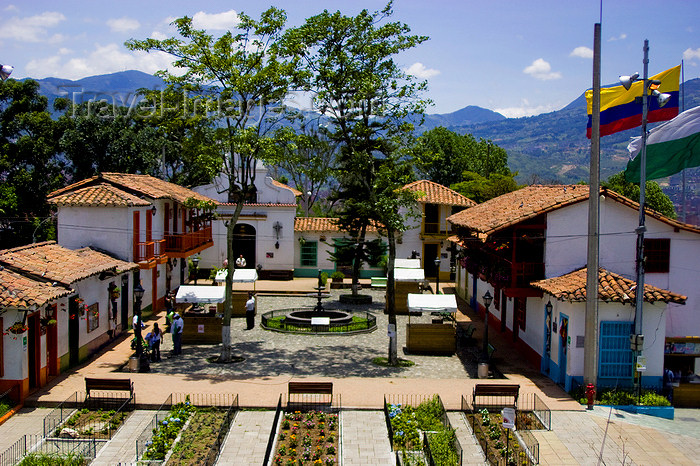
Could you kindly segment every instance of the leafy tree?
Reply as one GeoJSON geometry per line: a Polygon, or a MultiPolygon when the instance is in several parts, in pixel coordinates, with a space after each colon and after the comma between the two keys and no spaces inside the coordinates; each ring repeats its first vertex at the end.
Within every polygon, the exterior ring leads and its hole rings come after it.
{"type": "MultiPolygon", "coordinates": [[[[646,181],[645,198],[646,207],[650,208],[659,212],[667,217],[674,219],[676,218],[676,213],[672,201],[667,195],[663,193],[657,182],[653,181],[646,181]]],[[[639,184],[626,181],[623,171],[608,178],[602,185],[636,202],[639,202],[640,191],[639,184]]]]}
{"type": "Polygon", "coordinates": [[[385,255],[387,245],[380,239],[370,240],[363,243],[358,243],[355,239],[347,238],[335,238],[333,241],[334,247],[334,251],[328,253],[331,257],[331,261],[342,264],[352,263],[358,256],[363,263],[367,263],[373,266],[377,265],[385,255]],[[360,250],[358,255],[357,249],[360,250]]]}
{"type": "Polygon", "coordinates": [[[0,244],[4,247],[10,247],[27,243],[41,239],[50,239],[56,236],[50,219],[50,210],[44,199],[48,193],[62,186],[63,180],[62,171],[63,165],[56,156],[59,151],[57,142],[60,138],[61,130],[47,110],[47,99],[39,94],[39,84],[32,80],[18,81],[11,79],[0,83],[0,244]]]}
{"type": "Polygon", "coordinates": [[[491,173],[486,177],[474,172],[468,171],[463,172],[463,181],[454,184],[449,187],[454,190],[480,204],[485,201],[516,190],[520,188],[515,179],[517,173],[507,172],[509,174],[491,173]]]}
{"type": "MultiPolygon", "coordinates": [[[[301,216],[308,212],[313,212],[315,204],[320,201],[319,197],[321,189],[328,190],[336,185],[333,173],[338,145],[326,135],[322,128],[316,129],[302,123],[300,132],[296,133],[291,127],[285,127],[277,131],[276,138],[280,141],[278,154],[268,161],[289,175],[293,186],[303,193],[304,205],[307,209],[300,209],[301,216]]],[[[322,209],[315,209],[328,212],[332,204],[322,209]]]]}
{"type": "Polygon", "coordinates": [[[419,176],[445,186],[449,186],[462,181],[462,175],[464,171],[474,172],[483,177],[487,177],[492,173],[508,175],[507,155],[506,151],[489,141],[482,139],[478,141],[470,134],[460,135],[443,127],[437,127],[422,134],[417,140],[411,151],[411,156],[419,176]]]}
{"type": "Polygon", "coordinates": [[[116,107],[106,102],[90,102],[77,105],[69,105],[64,114],[58,120],[63,129],[59,144],[68,162],[67,172],[74,181],[90,177],[102,172],[140,173],[158,175],[163,141],[158,129],[143,118],[138,118],[125,107],[116,107]]]}
{"type": "MultiPolygon", "coordinates": [[[[340,145],[337,159],[339,187],[331,198],[342,202],[338,214],[340,227],[363,243],[367,227],[373,216],[373,188],[376,167],[382,162],[375,154],[387,154],[387,141],[399,134],[411,131],[411,125],[404,122],[406,115],[423,112],[426,103],[415,99],[416,94],[425,88],[425,82],[417,83],[398,68],[392,57],[425,41],[427,37],[408,35],[410,29],[405,24],[394,22],[379,24],[393,13],[390,2],[381,12],[369,13],[366,9],[354,17],[345,16],[339,12],[331,13],[327,11],[307,19],[305,25],[286,31],[282,44],[287,52],[301,57],[304,76],[304,90],[314,92],[314,104],[330,119],[329,138],[340,145]]],[[[352,290],[356,290],[360,261],[355,261],[352,290]]]]}
{"type": "MultiPolygon", "coordinates": [[[[331,197],[340,204],[337,214],[339,227],[360,243],[364,243],[368,225],[374,220],[382,221],[379,207],[389,190],[382,189],[379,177],[386,168],[382,168],[395,151],[399,141],[412,132],[413,126],[406,122],[409,116],[423,113],[427,102],[418,99],[418,95],[427,85],[405,74],[394,61],[394,56],[427,40],[425,36],[410,35],[410,28],[402,23],[384,21],[393,14],[390,1],[382,11],[371,13],[365,10],[353,17],[327,11],[307,19],[303,26],[286,31],[282,44],[287,53],[301,57],[301,68],[305,78],[303,90],[313,92],[315,104],[331,123],[328,133],[330,139],[339,144],[336,175],[339,185],[331,197]]],[[[353,263],[353,294],[357,293],[360,261],[357,256],[353,263]]],[[[395,309],[388,308],[391,317],[395,309]]],[[[389,263],[394,262],[390,251],[389,263]]],[[[361,248],[356,248],[356,255],[360,254],[361,248]]],[[[387,290],[388,294],[393,293],[393,287],[387,290]]]]}
{"type": "Polygon", "coordinates": [[[218,38],[193,27],[192,18],[185,16],[173,22],[180,36],[161,40],[151,38],[143,40],[130,40],[125,44],[130,50],[162,51],[175,57],[174,66],[185,72],[180,75],[163,71],[157,72],[169,85],[184,87],[198,96],[198,101],[207,113],[217,124],[216,139],[222,141],[223,174],[228,178],[228,200],[237,205],[227,226],[227,248],[228,274],[226,282],[221,362],[231,361],[230,323],[232,311],[231,293],[235,259],[233,255],[234,229],[245,202],[255,198],[255,167],[258,159],[264,159],[275,150],[273,141],[268,135],[279,113],[270,110],[286,96],[296,69],[295,62],[283,58],[278,52],[277,42],[286,21],[284,10],[269,8],[256,20],[242,13],[231,29],[218,38]]]}

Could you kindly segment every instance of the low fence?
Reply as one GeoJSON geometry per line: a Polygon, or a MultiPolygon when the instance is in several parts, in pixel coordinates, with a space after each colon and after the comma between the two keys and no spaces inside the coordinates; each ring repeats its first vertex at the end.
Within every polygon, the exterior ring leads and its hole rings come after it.
{"type": "Polygon", "coordinates": [[[290,410],[309,411],[313,410],[336,413],[340,411],[341,407],[341,395],[337,394],[331,395],[327,394],[305,393],[298,393],[296,394],[288,394],[288,398],[285,405],[285,410],[289,411],[290,410]]]}
{"type": "Polygon", "coordinates": [[[80,392],[75,392],[56,407],[44,418],[43,425],[43,436],[50,436],[55,433],[56,429],[68,419],[79,406],[78,397],[80,392]]]}
{"type": "Polygon", "coordinates": [[[151,442],[154,433],[158,428],[170,415],[171,408],[179,403],[189,402],[193,406],[201,408],[220,408],[225,409],[225,415],[217,433],[216,440],[211,444],[202,464],[211,465],[215,464],[232,422],[239,407],[238,396],[230,393],[213,393],[207,394],[197,393],[193,394],[177,393],[172,393],[160,406],[153,417],[150,423],[146,426],[137,439],[136,444],[136,456],[139,463],[150,463],[159,464],[163,461],[151,461],[141,459],[151,442]]]}
{"type": "MultiPolygon", "coordinates": [[[[532,426],[521,417],[519,413],[533,413],[545,429],[551,430],[551,411],[538,395],[533,393],[519,398],[516,413],[516,428],[513,441],[518,441],[520,445],[525,451],[525,458],[517,458],[517,464],[535,465],[539,463],[539,443],[531,432],[532,426]]],[[[494,465],[504,465],[508,464],[505,458],[496,455],[493,449],[487,448],[487,439],[490,433],[484,431],[476,420],[476,411],[467,397],[462,396],[461,404],[463,413],[471,415],[471,424],[472,431],[482,448],[488,462],[494,465]]],[[[498,411],[496,406],[490,404],[490,412],[498,411]]],[[[505,403],[503,407],[512,406],[512,403],[505,403]]]]}
{"type": "Polygon", "coordinates": [[[294,322],[287,322],[284,318],[288,312],[302,309],[285,309],[281,310],[270,311],[262,314],[261,321],[263,327],[267,329],[290,332],[307,333],[332,333],[336,332],[341,333],[366,332],[376,328],[376,316],[368,312],[353,312],[352,316],[361,316],[363,320],[346,323],[334,323],[332,322],[328,325],[314,325],[310,323],[294,322]]]}
{"type": "Polygon", "coordinates": [[[81,458],[88,460],[94,459],[99,450],[104,442],[94,438],[90,439],[69,439],[47,438],[40,434],[36,435],[25,435],[20,438],[0,455],[0,466],[11,466],[16,464],[29,455],[50,455],[53,457],[70,457],[74,459],[81,458]]]}
{"type": "Polygon", "coordinates": [[[277,428],[282,411],[282,395],[280,395],[275,412],[275,416],[272,425],[265,454],[263,465],[267,465],[270,459],[276,440],[276,436],[277,428]]]}
{"type": "MultiPolygon", "coordinates": [[[[389,414],[389,405],[396,405],[416,407],[425,401],[429,401],[433,399],[434,395],[388,395],[384,395],[384,411],[390,443],[393,451],[393,441],[394,435],[389,414]]],[[[430,446],[430,436],[424,432],[423,439],[423,452],[430,466],[437,464],[433,458],[430,446]]],[[[440,417],[440,421],[445,429],[455,431],[450,422],[445,408],[441,398],[437,396],[438,402],[442,413],[440,417]]],[[[463,464],[463,450],[455,435],[452,445],[452,449],[456,452],[459,466],[463,464]]],[[[399,463],[399,459],[398,452],[396,452],[397,464],[399,463]]]]}

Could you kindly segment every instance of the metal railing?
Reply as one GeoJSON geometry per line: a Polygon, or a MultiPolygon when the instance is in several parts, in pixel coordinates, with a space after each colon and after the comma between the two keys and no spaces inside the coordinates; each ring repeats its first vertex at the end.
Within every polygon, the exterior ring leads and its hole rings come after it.
{"type": "Polygon", "coordinates": [[[0,455],[0,466],[11,466],[17,464],[28,455],[49,456],[54,458],[69,457],[81,457],[85,459],[94,459],[104,441],[99,441],[95,438],[87,439],[69,439],[47,438],[40,434],[36,435],[25,434],[20,438],[0,455]]]}
{"type": "MultiPolygon", "coordinates": [[[[543,400],[535,393],[527,393],[520,397],[518,403],[518,410],[524,412],[532,412],[535,417],[540,421],[546,430],[551,430],[551,411],[543,400]]],[[[517,430],[529,430],[526,425],[517,425],[517,430]]],[[[516,417],[516,421],[520,418],[516,417]]]]}
{"type": "Polygon", "coordinates": [[[294,393],[289,394],[285,405],[285,411],[295,410],[304,411],[310,411],[312,410],[328,412],[339,412],[341,408],[341,395],[339,394],[332,395],[328,394],[302,393],[294,393]]]}
{"type": "Polygon", "coordinates": [[[79,392],[74,392],[74,393],[52,410],[43,420],[43,436],[45,437],[50,436],[55,433],[56,429],[66,421],[75,411],[79,407],[78,398],[79,392]]]}
{"type": "Polygon", "coordinates": [[[136,441],[136,457],[137,461],[140,459],[147,448],[147,444],[152,440],[153,434],[158,425],[160,425],[164,419],[168,417],[172,402],[173,395],[171,393],[159,407],[149,423],[148,423],[139,436],[136,441]]]}
{"type": "Polygon", "coordinates": [[[276,438],[277,428],[282,411],[282,395],[280,394],[277,406],[275,411],[275,415],[268,441],[265,454],[263,465],[269,464],[269,461],[274,447],[276,442],[276,438]]]}
{"type": "MultiPolygon", "coordinates": [[[[364,312],[365,321],[360,322],[340,323],[331,323],[328,325],[313,325],[310,323],[290,322],[286,322],[284,318],[288,312],[301,309],[284,309],[266,312],[262,316],[261,321],[263,328],[290,332],[309,333],[331,333],[336,332],[341,333],[364,332],[376,328],[376,316],[368,312],[364,312]]],[[[362,313],[351,313],[355,315],[362,313]]]]}

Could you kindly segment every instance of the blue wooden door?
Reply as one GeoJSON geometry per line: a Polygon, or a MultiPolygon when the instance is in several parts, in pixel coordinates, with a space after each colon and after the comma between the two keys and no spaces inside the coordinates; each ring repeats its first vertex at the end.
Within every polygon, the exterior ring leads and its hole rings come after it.
{"type": "Polygon", "coordinates": [[[607,387],[626,386],[632,384],[633,372],[633,354],[630,347],[630,336],[632,332],[633,323],[628,321],[601,321],[600,326],[599,374],[598,385],[607,387]]]}
{"type": "Polygon", "coordinates": [[[569,317],[560,312],[559,339],[559,351],[558,356],[559,374],[558,383],[563,386],[568,390],[566,386],[567,360],[567,350],[568,328],[568,323],[569,317]]]}

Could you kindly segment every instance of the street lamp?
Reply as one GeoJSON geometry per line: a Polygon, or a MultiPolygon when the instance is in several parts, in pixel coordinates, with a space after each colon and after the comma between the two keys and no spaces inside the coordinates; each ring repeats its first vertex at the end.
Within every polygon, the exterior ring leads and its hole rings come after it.
{"type": "Polygon", "coordinates": [[[138,284],[134,286],[133,292],[134,302],[134,313],[137,318],[134,328],[134,334],[136,341],[135,355],[139,361],[139,372],[146,372],[150,369],[147,357],[143,352],[142,341],[142,315],[141,310],[142,300],[145,291],[139,282],[138,284]]]}
{"type": "Polygon", "coordinates": [[[10,65],[0,65],[0,78],[3,82],[4,81],[9,78],[14,69],[14,67],[10,65]]]}
{"type": "Polygon", "coordinates": [[[194,268],[194,284],[197,285],[198,266],[200,261],[200,258],[197,256],[195,256],[192,260],[194,268]]]}
{"type": "Polygon", "coordinates": [[[440,294],[439,283],[440,264],[441,262],[439,257],[435,257],[434,261],[436,269],[436,287],[435,294],[440,294]]]}
{"type": "Polygon", "coordinates": [[[489,358],[488,353],[488,327],[489,309],[493,299],[488,289],[482,298],[485,308],[484,331],[483,339],[482,358],[482,362],[488,362],[489,358]]]}

